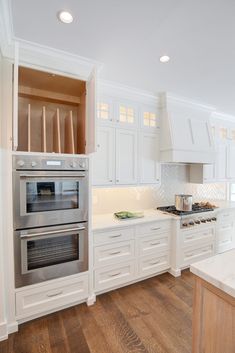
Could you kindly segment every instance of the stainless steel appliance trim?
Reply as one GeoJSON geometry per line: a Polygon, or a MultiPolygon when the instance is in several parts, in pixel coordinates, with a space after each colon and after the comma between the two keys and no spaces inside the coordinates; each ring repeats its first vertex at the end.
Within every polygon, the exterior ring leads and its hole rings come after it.
{"type": "Polygon", "coordinates": [[[65,178],[76,179],[81,177],[85,177],[87,175],[83,174],[76,173],[76,175],[75,177],[75,173],[67,174],[62,174],[61,172],[61,175],[54,174],[47,174],[44,176],[41,174],[26,174],[20,173],[20,177],[23,178],[38,178],[43,179],[54,178],[58,178],[62,179],[65,178]]]}
{"type": "Polygon", "coordinates": [[[66,230],[62,230],[61,232],[61,230],[45,232],[38,233],[26,234],[21,234],[20,237],[22,239],[27,238],[31,238],[40,236],[49,235],[57,234],[70,232],[73,231],[78,231],[85,230],[85,227],[81,227],[77,228],[71,228],[66,230]]]}

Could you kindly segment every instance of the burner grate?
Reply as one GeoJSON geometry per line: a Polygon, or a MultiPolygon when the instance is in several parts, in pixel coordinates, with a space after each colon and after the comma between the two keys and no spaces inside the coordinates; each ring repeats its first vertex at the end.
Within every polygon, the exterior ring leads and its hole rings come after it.
{"type": "Polygon", "coordinates": [[[180,216],[187,215],[204,212],[212,211],[214,210],[213,208],[209,208],[203,207],[196,203],[192,205],[192,211],[178,211],[174,205],[162,207],[157,207],[157,211],[158,210],[169,213],[180,216]]]}

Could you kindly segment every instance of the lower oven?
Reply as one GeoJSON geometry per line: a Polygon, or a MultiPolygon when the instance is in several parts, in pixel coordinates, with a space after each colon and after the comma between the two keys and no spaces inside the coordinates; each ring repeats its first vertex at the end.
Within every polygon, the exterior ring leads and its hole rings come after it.
{"type": "Polygon", "coordinates": [[[17,288],[24,286],[74,274],[88,270],[88,235],[87,222],[81,222],[67,225],[19,230],[14,232],[15,266],[15,284],[17,288]]]}

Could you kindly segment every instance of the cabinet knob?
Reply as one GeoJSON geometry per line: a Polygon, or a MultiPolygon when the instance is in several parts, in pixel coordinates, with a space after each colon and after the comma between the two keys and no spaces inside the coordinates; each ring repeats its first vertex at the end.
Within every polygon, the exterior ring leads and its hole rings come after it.
{"type": "Polygon", "coordinates": [[[100,148],[100,144],[97,144],[97,148],[100,148]]]}
{"type": "Polygon", "coordinates": [[[110,179],[109,182],[110,182],[114,181],[110,179]]]}
{"type": "Polygon", "coordinates": [[[118,178],[116,181],[117,182],[119,182],[118,178]]]}

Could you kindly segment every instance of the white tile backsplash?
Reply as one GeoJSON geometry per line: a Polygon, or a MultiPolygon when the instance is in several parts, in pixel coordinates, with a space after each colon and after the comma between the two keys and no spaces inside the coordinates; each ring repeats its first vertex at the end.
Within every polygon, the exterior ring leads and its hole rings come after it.
{"type": "Polygon", "coordinates": [[[162,182],[160,186],[148,186],[109,188],[93,188],[93,214],[111,213],[123,210],[142,210],[159,206],[174,204],[174,195],[180,193],[193,194],[194,201],[207,200],[226,200],[226,183],[207,184],[203,185],[189,183],[189,168],[185,165],[162,165],[162,182]]]}

